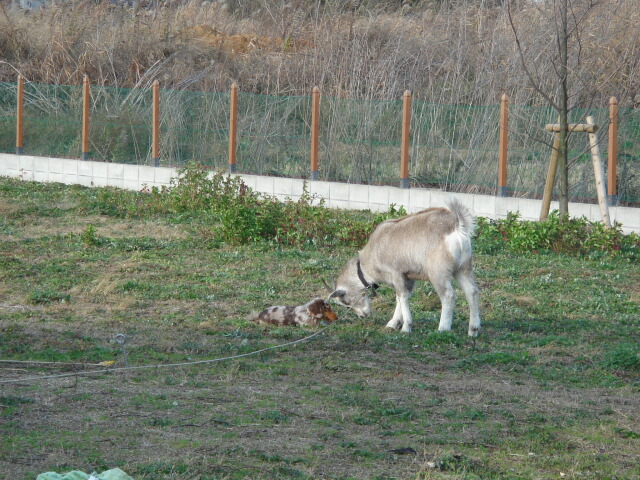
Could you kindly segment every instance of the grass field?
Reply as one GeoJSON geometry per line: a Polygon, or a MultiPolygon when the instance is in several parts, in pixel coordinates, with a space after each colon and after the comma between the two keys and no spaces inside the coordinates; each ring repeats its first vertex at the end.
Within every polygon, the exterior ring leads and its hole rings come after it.
{"type": "Polygon", "coordinates": [[[481,291],[483,329],[475,344],[466,336],[468,315],[463,295],[459,297],[452,333],[437,333],[440,303],[430,285],[419,284],[411,301],[415,323],[414,333],[406,335],[383,328],[393,311],[395,296],[387,285],[374,300],[372,317],[362,320],[336,305],[340,320],[307,341],[231,360],[177,367],[85,374],[102,362],[114,361],[113,367],[183,363],[234,356],[302,339],[320,329],[266,328],[249,323],[246,316],[273,304],[299,304],[326,293],[321,280],[332,281],[345,261],[358,250],[353,247],[284,247],[266,242],[232,246],[211,238],[207,217],[182,213],[146,215],[141,219],[112,214],[97,189],[0,180],[0,478],[32,480],[41,472],[98,471],[119,467],[136,479],[585,479],[640,479],[640,267],[636,257],[597,255],[583,257],[545,253],[514,254],[506,249],[476,245],[476,274],[481,291]],[[74,373],[78,375],[13,383],[9,380],[74,373]],[[127,335],[124,347],[115,340],[118,334],[127,335]]]}

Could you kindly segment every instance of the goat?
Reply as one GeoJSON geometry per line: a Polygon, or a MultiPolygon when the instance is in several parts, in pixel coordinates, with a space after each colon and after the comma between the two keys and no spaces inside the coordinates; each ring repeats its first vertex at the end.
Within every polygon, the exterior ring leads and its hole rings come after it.
{"type": "Polygon", "coordinates": [[[394,286],[396,293],[396,306],[393,316],[386,326],[407,333],[411,332],[412,322],[409,300],[416,280],[431,281],[441,301],[442,307],[438,331],[447,331],[451,329],[456,296],[451,282],[454,277],[466,296],[470,311],[468,336],[477,337],[480,327],[479,292],[473,274],[471,239],[475,229],[475,219],[471,212],[452,196],[446,203],[448,208],[431,208],[401,218],[388,220],[378,225],[357,257],[349,260],[335,282],[335,290],[329,295],[339,303],[350,308],[361,318],[370,315],[370,301],[366,291],[371,290],[374,295],[379,281],[394,286]]]}
{"type": "Polygon", "coordinates": [[[328,302],[320,298],[316,298],[305,304],[300,306],[272,306],[262,311],[261,313],[252,315],[251,320],[257,323],[264,324],[272,324],[280,326],[316,326],[323,320],[330,323],[338,319],[328,302]]]}

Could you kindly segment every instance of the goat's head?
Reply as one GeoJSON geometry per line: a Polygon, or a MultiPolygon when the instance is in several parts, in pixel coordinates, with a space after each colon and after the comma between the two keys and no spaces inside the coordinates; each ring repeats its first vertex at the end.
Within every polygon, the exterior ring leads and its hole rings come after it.
{"type": "Polygon", "coordinates": [[[335,290],[330,294],[329,298],[333,298],[340,304],[352,310],[360,317],[366,317],[371,313],[369,300],[366,289],[358,276],[357,269],[357,259],[355,258],[349,261],[337,279],[335,290]]]}

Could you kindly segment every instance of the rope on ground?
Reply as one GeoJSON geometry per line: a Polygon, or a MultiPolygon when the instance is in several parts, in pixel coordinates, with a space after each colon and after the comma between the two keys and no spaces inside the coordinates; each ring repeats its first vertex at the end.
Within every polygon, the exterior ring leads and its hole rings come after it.
{"type": "Polygon", "coordinates": [[[100,363],[93,363],[71,362],[64,362],[42,361],[37,361],[15,360],[8,360],[0,359],[0,363],[17,364],[23,364],[46,365],[50,365],[54,366],[58,365],[73,366],[100,366],[100,363]]]}
{"type": "Polygon", "coordinates": [[[300,339],[282,344],[263,348],[252,352],[225,357],[213,359],[181,363],[145,365],[139,366],[130,366],[111,368],[81,372],[74,372],[63,374],[51,375],[9,380],[0,380],[0,384],[5,384],[29,382],[59,378],[83,376],[96,374],[109,373],[120,371],[178,367],[189,366],[226,361],[254,355],[267,351],[286,347],[298,344],[311,339],[322,333],[334,324],[331,324],[312,334],[300,339]]]}

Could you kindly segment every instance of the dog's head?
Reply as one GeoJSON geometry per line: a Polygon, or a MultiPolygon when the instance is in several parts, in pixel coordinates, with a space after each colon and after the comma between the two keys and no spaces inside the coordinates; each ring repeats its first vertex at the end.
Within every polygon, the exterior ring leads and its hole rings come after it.
{"type": "Polygon", "coordinates": [[[317,318],[321,318],[326,321],[330,323],[337,320],[339,318],[336,314],[331,308],[328,302],[321,298],[316,298],[307,304],[307,311],[313,316],[317,318]]]}

